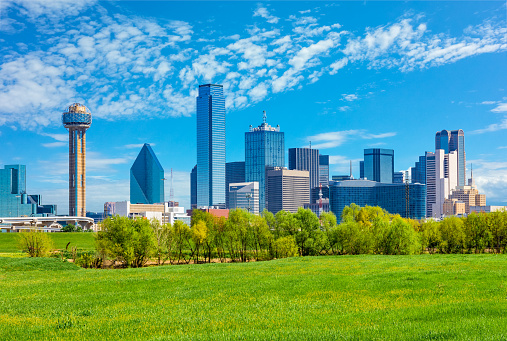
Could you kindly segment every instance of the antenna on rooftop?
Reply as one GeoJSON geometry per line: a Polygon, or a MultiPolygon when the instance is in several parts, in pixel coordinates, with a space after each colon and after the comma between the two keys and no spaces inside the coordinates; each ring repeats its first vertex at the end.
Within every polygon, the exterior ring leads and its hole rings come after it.
{"type": "Polygon", "coordinates": [[[352,180],[352,160],[350,160],[350,177],[352,180]]]}
{"type": "Polygon", "coordinates": [[[263,114],[263,124],[266,124],[267,119],[266,115],[266,111],[264,109],[263,114]]]}

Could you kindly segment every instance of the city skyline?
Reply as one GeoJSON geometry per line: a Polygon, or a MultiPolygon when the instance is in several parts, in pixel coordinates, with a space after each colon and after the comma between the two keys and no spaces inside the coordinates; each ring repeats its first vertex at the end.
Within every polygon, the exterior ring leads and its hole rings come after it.
{"type": "Polygon", "coordinates": [[[250,125],[257,126],[265,109],[271,122],[281,126],[285,135],[285,161],[289,148],[313,147],[330,156],[330,175],[349,174],[349,160],[353,161],[353,177],[359,177],[359,163],[366,148],[395,149],[395,171],[407,170],[427,151],[434,151],[435,133],[444,129],[452,130],[463,129],[466,136],[467,179],[472,163],[478,190],[487,195],[488,204],[507,204],[507,112],[506,75],[507,28],[504,2],[430,3],[237,3],[203,4],[194,9],[192,4],[159,1],[143,7],[141,2],[110,3],[90,1],[39,6],[37,0],[24,4],[2,3],[5,15],[0,26],[3,52],[0,61],[0,100],[4,105],[0,110],[0,165],[26,164],[28,189],[42,195],[44,203],[58,204],[59,215],[68,212],[68,134],[61,125],[61,114],[76,101],[88,107],[94,115],[93,127],[87,133],[87,210],[100,212],[104,202],[127,200],[129,196],[129,170],[141,146],[146,142],[155,147],[163,169],[174,169],[175,200],[189,208],[190,172],[196,161],[196,127],[195,100],[199,84],[215,83],[224,85],[227,127],[227,162],[244,161],[244,135],[250,125]],[[226,19],[232,11],[236,14],[232,20],[226,19]]]}

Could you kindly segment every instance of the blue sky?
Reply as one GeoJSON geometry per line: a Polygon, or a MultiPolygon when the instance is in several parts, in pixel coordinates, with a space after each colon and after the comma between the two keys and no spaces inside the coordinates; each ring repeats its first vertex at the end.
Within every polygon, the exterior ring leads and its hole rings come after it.
{"type": "MultiPolygon", "coordinates": [[[[444,129],[465,131],[467,167],[472,163],[477,186],[487,197],[488,204],[507,204],[507,41],[506,6],[504,1],[426,2],[331,2],[211,2],[58,0],[3,0],[0,6],[0,165],[19,163],[27,165],[29,193],[42,194],[44,203],[58,203],[60,215],[68,212],[68,157],[67,134],[60,121],[62,112],[75,101],[85,104],[93,113],[93,122],[87,136],[87,210],[101,211],[105,201],[129,200],[129,170],[143,143],[151,143],[168,176],[173,168],[175,200],[189,207],[189,173],[196,161],[195,101],[198,85],[211,82],[224,85],[227,109],[227,161],[244,160],[244,132],[262,122],[262,111],[266,110],[270,125],[280,125],[285,134],[286,148],[312,145],[331,157],[331,175],[348,173],[350,159],[354,162],[354,175],[358,176],[358,163],[366,147],[394,148],[396,170],[409,169],[425,151],[434,151],[434,132],[444,129]]],[[[165,197],[169,200],[169,184],[167,180],[165,197]]]]}

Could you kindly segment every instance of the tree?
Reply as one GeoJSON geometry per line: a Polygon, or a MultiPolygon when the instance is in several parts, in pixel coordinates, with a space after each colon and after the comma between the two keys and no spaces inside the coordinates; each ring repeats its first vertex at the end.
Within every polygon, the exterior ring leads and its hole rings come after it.
{"type": "Polygon", "coordinates": [[[34,229],[30,229],[29,231],[20,232],[18,235],[18,245],[21,250],[25,252],[31,257],[45,257],[49,255],[54,248],[53,240],[51,238],[47,233],[34,229]]]}
{"type": "Polygon", "coordinates": [[[76,232],[76,226],[72,224],[69,224],[65,226],[60,229],[61,232],[76,232]]]}
{"type": "Polygon", "coordinates": [[[192,234],[191,234],[194,247],[195,247],[195,263],[199,263],[199,252],[201,247],[205,242],[207,238],[208,234],[208,228],[204,220],[199,220],[199,221],[195,223],[192,227],[192,234]]]}
{"type": "Polygon", "coordinates": [[[330,248],[331,250],[331,254],[335,254],[336,242],[337,242],[336,237],[335,231],[337,226],[337,220],[335,215],[331,212],[322,212],[320,218],[321,228],[326,235],[327,241],[327,245],[326,243],[325,248],[326,254],[330,248]]]}
{"type": "Polygon", "coordinates": [[[393,219],[393,221],[388,226],[380,244],[380,250],[382,254],[391,255],[408,255],[417,253],[420,249],[420,246],[417,234],[410,223],[398,216],[393,219]]]}
{"type": "Polygon", "coordinates": [[[157,258],[157,264],[160,265],[164,263],[169,258],[172,245],[172,241],[173,235],[171,226],[169,224],[165,224],[161,225],[158,219],[153,218],[150,222],[150,226],[152,229],[156,246],[156,250],[155,250],[157,258]]]}
{"type": "Polygon", "coordinates": [[[239,208],[237,209],[229,210],[229,216],[226,225],[226,230],[225,234],[226,240],[226,244],[229,250],[230,257],[234,260],[239,254],[240,261],[246,262],[247,258],[247,251],[252,242],[252,233],[250,223],[250,213],[239,208]]]}
{"type": "Polygon", "coordinates": [[[251,216],[251,220],[250,224],[252,228],[253,238],[253,247],[255,251],[256,260],[263,258],[263,253],[266,257],[268,254],[267,252],[270,247],[273,240],[273,236],[264,217],[256,215],[251,216]]]}
{"type": "Polygon", "coordinates": [[[290,235],[283,237],[281,237],[274,241],[273,246],[276,257],[279,258],[293,257],[298,255],[298,248],[295,241],[294,237],[290,235]]]}
{"type": "Polygon", "coordinates": [[[440,228],[440,223],[433,220],[428,220],[421,225],[421,244],[422,250],[427,249],[430,254],[434,253],[437,249],[442,241],[441,233],[440,228]]]}
{"type": "Polygon", "coordinates": [[[300,207],[296,213],[295,212],[294,217],[299,223],[300,228],[295,236],[296,242],[300,250],[300,254],[303,256],[308,255],[313,255],[318,254],[319,248],[321,245],[323,236],[320,232],[319,226],[320,226],[318,217],[309,209],[304,209],[300,207]],[[319,239],[320,243],[315,242],[319,239]]]}
{"type": "Polygon", "coordinates": [[[182,259],[188,264],[189,263],[192,255],[187,256],[185,252],[186,250],[191,249],[190,241],[191,239],[192,233],[189,227],[183,222],[179,220],[176,220],[173,225],[174,241],[174,261],[177,257],[178,264],[182,259]]]}
{"type": "Polygon", "coordinates": [[[148,220],[140,218],[132,220],[126,217],[114,216],[103,221],[102,230],[98,232],[96,239],[98,252],[112,258],[114,262],[119,262],[122,266],[131,267],[141,267],[146,264],[150,257],[156,249],[153,231],[148,220]]]}
{"type": "Polygon", "coordinates": [[[440,252],[451,253],[462,253],[465,247],[465,234],[463,230],[463,221],[457,217],[454,216],[443,219],[440,223],[441,241],[439,246],[440,252]]]}

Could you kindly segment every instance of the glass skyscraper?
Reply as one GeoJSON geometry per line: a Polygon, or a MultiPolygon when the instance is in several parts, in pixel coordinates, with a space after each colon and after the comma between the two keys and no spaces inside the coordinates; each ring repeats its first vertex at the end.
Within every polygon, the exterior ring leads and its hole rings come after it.
{"type": "Polygon", "coordinates": [[[133,204],[147,204],[164,203],[164,170],[149,144],[144,144],[140,152],[130,170],[130,202],[133,204]]]}
{"type": "Polygon", "coordinates": [[[458,155],[458,186],[466,186],[466,163],[465,142],[464,133],[462,129],[450,131],[446,130],[443,130],[436,133],[435,138],[435,149],[444,149],[444,154],[448,154],[453,151],[457,151],[458,155]]]}
{"type": "Polygon", "coordinates": [[[328,185],[329,183],[329,155],[319,155],[319,182],[323,187],[328,185]]]}
{"type": "Polygon", "coordinates": [[[199,85],[199,93],[196,99],[197,115],[197,207],[206,207],[215,206],[224,208],[226,204],[225,187],[226,140],[225,103],[225,99],[222,85],[211,84],[199,85]]]}
{"type": "Polygon", "coordinates": [[[266,123],[266,114],[264,111],[263,116],[263,123],[254,129],[251,125],[249,132],[245,132],[245,182],[251,182],[255,181],[259,182],[259,211],[262,212],[267,206],[267,196],[266,192],[267,186],[267,171],[276,167],[285,167],[284,133],[280,131],[280,127],[273,127],[266,123]]]}
{"type": "Polygon", "coordinates": [[[422,184],[389,184],[366,180],[349,180],[345,181],[334,182],[330,187],[330,209],[339,219],[345,206],[348,206],[353,203],[362,207],[367,206],[378,206],[386,210],[392,214],[400,214],[403,218],[422,219],[426,217],[426,185],[422,184]]]}
{"type": "Polygon", "coordinates": [[[197,165],[195,165],[192,169],[191,174],[190,172],[191,186],[191,209],[193,209],[197,208],[197,165]]]}
{"type": "MultiPolygon", "coordinates": [[[[235,207],[230,207],[229,202],[229,185],[232,183],[245,183],[245,164],[244,160],[239,162],[230,162],[226,163],[226,175],[225,179],[226,183],[226,200],[227,208],[233,208],[235,207]]],[[[258,197],[257,200],[258,202],[258,197]]]]}
{"type": "Polygon", "coordinates": [[[394,163],[394,150],[390,149],[380,149],[377,148],[373,149],[364,149],[364,177],[368,180],[384,183],[393,183],[394,163]]]}
{"type": "Polygon", "coordinates": [[[41,195],[30,195],[26,194],[26,165],[6,165],[4,169],[0,169],[0,217],[38,216],[47,215],[56,215],[56,205],[41,205],[41,195]]]}

